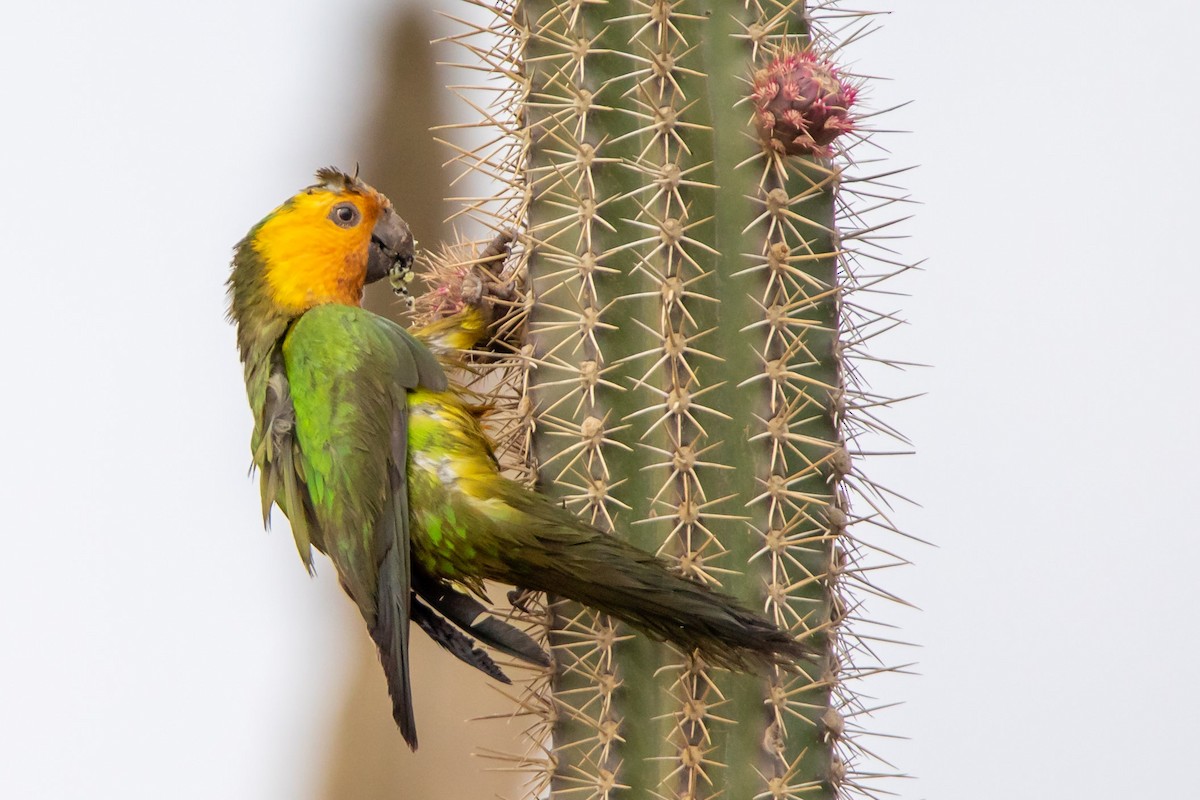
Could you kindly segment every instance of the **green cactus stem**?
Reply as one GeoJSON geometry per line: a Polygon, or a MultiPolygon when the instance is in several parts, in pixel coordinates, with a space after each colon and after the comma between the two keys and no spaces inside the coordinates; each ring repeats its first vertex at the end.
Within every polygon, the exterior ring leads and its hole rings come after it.
{"type": "Polygon", "coordinates": [[[514,273],[527,291],[525,305],[507,324],[525,336],[498,383],[511,412],[499,436],[513,466],[603,529],[667,558],[693,580],[722,586],[817,648],[815,661],[761,676],[725,673],[564,600],[519,598],[546,627],[557,665],[518,699],[531,721],[529,751],[507,757],[534,775],[529,792],[560,798],[832,798],[855,787],[854,747],[846,735],[850,602],[844,592],[858,562],[849,501],[856,469],[850,437],[866,425],[854,413],[867,406],[847,360],[860,338],[845,299],[856,283],[847,243],[865,235],[849,227],[845,147],[861,139],[855,116],[858,85],[837,68],[803,3],[778,0],[709,3],[696,0],[511,0],[460,40],[495,82],[485,116],[496,136],[481,150],[460,149],[459,162],[504,184],[497,196],[470,202],[467,211],[493,229],[515,227],[514,273]]]}

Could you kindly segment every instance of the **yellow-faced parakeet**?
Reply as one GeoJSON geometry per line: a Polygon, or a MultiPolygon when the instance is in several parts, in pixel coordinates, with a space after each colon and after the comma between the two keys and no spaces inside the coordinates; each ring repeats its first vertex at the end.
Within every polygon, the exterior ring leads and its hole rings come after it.
{"type": "Polygon", "coordinates": [[[545,496],[503,476],[475,410],[452,387],[439,361],[422,340],[434,329],[410,331],[359,306],[365,283],[411,269],[414,238],[387,198],[357,178],[331,168],[318,170],[317,183],[301,191],[255,225],[236,247],[227,289],[254,423],[251,447],[260,474],[264,519],[275,504],[288,516],[301,559],[312,570],[312,546],[329,557],[347,594],[355,601],[379,650],[393,704],[394,717],[410,747],[417,747],[408,664],[410,620],[458,657],[501,680],[507,680],[493,661],[464,634],[521,660],[548,666],[550,658],[524,633],[494,617],[470,593],[482,593],[482,581],[492,580],[576,600],[725,668],[746,669],[789,662],[804,655],[806,646],[733,599],[673,573],[665,562],[591,526],[545,496]]]}

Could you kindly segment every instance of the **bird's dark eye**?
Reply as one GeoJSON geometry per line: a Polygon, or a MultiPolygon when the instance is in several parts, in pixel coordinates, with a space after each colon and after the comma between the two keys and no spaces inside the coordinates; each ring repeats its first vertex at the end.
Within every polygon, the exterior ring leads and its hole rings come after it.
{"type": "Polygon", "coordinates": [[[361,219],[361,214],[358,209],[353,203],[347,202],[336,204],[329,213],[329,218],[340,227],[347,228],[355,227],[361,219]]]}

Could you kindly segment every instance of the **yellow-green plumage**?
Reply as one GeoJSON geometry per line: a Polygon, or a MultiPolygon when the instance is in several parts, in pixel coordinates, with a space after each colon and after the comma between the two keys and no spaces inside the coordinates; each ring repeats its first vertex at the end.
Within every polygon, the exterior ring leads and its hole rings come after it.
{"type": "Polygon", "coordinates": [[[501,475],[488,440],[475,416],[454,393],[418,390],[409,394],[409,492],[411,507],[411,537],[414,559],[433,575],[477,587],[482,578],[571,598],[610,613],[661,639],[667,639],[687,649],[699,648],[711,664],[745,670],[801,654],[801,647],[786,634],[726,596],[669,572],[664,562],[590,526],[549,499],[501,475]]]}
{"type": "Polygon", "coordinates": [[[493,618],[463,590],[480,592],[486,579],[581,601],[687,650],[697,649],[712,664],[743,669],[786,663],[805,654],[802,644],[730,598],[672,573],[664,562],[592,527],[547,498],[503,476],[475,412],[451,389],[435,355],[418,337],[439,349],[470,346],[483,332],[478,313],[468,312],[413,333],[356,305],[364,280],[383,276],[375,260],[404,265],[411,260],[411,238],[384,198],[357,180],[333,171],[321,172],[322,183],[293,198],[249,233],[236,250],[229,294],[255,422],[252,449],[261,474],[264,509],[275,503],[288,515],[301,556],[311,569],[310,545],[329,556],[344,588],[360,609],[383,662],[397,722],[410,746],[417,746],[407,662],[409,620],[461,659],[504,681],[504,674],[462,631],[511,656],[548,666],[548,658],[526,635],[493,618]],[[371,230],[359,231],[337,211],[353,202],[361,220],[377,220],[371,230]]]}

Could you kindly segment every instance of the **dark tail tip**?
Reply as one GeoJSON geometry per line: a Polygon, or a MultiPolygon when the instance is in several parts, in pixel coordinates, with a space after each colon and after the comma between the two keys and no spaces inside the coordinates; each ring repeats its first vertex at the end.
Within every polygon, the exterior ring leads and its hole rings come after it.
{"type": "Polygon", "coordinates": [[[397,576],[400,566],[393,547],[381,563],[376,614],[373,623],[369,622],[368,631],[377,646],[393,707],[393,717],[410,749],[415,751],[417,747],[417,733],[412,701],[409,650],[409,621],[407,579],[402,583],[397,576]],[[403,594],[398,597],[396,590],[401,585],[403,594]]]}
{"type": "Polygon", "coordinates": [[[411,710],[411,703],[397,703],[393,702],[393,718],[398,726],[405,741],[412,752],[418,748],[418,740],[415,723],[411,710]]]}

